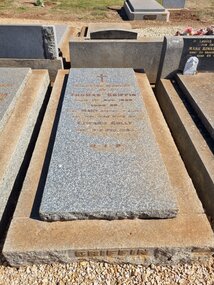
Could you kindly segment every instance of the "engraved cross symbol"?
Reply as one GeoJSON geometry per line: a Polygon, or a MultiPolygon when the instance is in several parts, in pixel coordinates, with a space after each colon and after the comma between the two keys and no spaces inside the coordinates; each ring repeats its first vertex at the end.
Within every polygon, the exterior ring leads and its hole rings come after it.
{"type": "Polygon", "coordinates": [[[104,82],[104,78],[107,78],[107,76],[102,74],[98,75],[100,76],[96,76],[99,77],[101,80],[101,82],[104,82]]]}

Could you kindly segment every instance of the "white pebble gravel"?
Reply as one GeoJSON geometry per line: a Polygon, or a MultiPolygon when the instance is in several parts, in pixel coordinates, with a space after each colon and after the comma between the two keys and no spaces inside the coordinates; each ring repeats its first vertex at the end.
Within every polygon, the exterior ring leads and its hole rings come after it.
{"type": "Polygon", "coordinates": [[[88,262],[84,261],[76,263],[68,264],[36,265],[26,267],[14,268],[10,267],[6,264],[0,265],[0,284],[3,285],[32,285],[62,285],[79,284],[83,285],[87,284],[100,285],[128,285],[132,284],[159,285],[165,284],[171,285],[175,284],[184,285],[214,285],[214,259],[210,259],[201,263],[197,262],[190,264],[182,264],[170,266],[159,266],[151,265],[146,267],[142,265],[120,264],[112,264],[101,262],[88,262]]]}

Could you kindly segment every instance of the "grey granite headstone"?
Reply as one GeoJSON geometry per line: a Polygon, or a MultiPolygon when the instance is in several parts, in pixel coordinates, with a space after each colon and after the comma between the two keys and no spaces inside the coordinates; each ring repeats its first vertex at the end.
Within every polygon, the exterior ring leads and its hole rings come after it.
{"type": "Polygon", "coordinates": [[[25,25],[0,25],[0,58],[35,59],[58,59],[58,52],[56,34],[54,26],[25,25]]]}
{"type": "Polygon", "coordinates": [[[200,73],[196,75],[185,75],[177,74],[177,81],[182,90],[190,103],[197,113],[199,117],[203,123],[205,127],[210,134],[214,140],[214,93],[213,89],[214,77],[214,73],[200,73]]]}
{"type": "Polygon", "coordinates": [[[129,5],[129,6],[133,12],[161,12],[165,11],[165,8],[160,4],[157,1],[153,0],[127,0],[127,2],[129,5]]]}
{"type": "Polygon", "coordinates": [[[71,69],[69,76],[65,93],[51,159],[49,167],[40,208],[40,217],[45,220],[67,220],[96,218],[101,219],[138,218],[170,218],[176,216],[178,210],[163,161],[156,141],[150,123],[142,97],[132,69],[113,69],[109,68],[85,69],[71,69]]]}
{"type": "Polygon", "coordinates": [[[2,131],[12,111],[15,106],[16,101],[24,88],[29,76],[31,73],[31,69],[29,68],[0,68],[0,132],[2,131]]]}
{"type": "Polygon", "coordinates": [[[157,80],[158,82],[162,78],[167,78],[171,79],[179,71],[183,72],[185,64],[189,58],[193,56],[199,58],[199,63],[197,69],[199,71],[207,71],[214,72],[214,36],[199,36],[183,37],[177,36],[179,37],[165,37],[164,40],[161,56],[157,80]]]}

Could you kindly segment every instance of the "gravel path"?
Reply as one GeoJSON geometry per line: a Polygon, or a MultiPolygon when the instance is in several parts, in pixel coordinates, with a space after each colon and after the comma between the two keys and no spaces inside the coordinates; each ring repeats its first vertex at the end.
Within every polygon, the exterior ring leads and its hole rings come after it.
{"type": "Polygon", "coordinates": [[[162,285],[166,284],[171,285],[175,284],[186,285],[214,285],[214,260],[210,259],[210,260],[201,264],[199,263],[169,266],[156,266],[152,265],[148,267],[126,264],[118,265],[105,263],[85,262],[84,261],[77,263],[62,265],[64,264],[42,265],[38,266],[34,265],[30,267],[22,267],[18,269],[9,267],[4,265],[0,266],[0,284],[3,285],[38,285],[67,285],[74,284],[113,285],[128,285],[133,284],[158,285],[162,285]]]}

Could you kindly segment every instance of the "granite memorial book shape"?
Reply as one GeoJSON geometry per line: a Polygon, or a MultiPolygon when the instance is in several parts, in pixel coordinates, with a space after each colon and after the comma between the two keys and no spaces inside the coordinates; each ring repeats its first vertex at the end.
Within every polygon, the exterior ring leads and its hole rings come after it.
{"type": "Polygon", "coordinates": [[[40,208],[40,215],[42,219],[50,221],[61,220],[94,219],[149,218],[168,218],[175,217],[178,210],[165,166],[152,130],[139,87],[132,69],[90,68],[77,68],[70,71],[62,106],[51,158],[40,208]]]}

